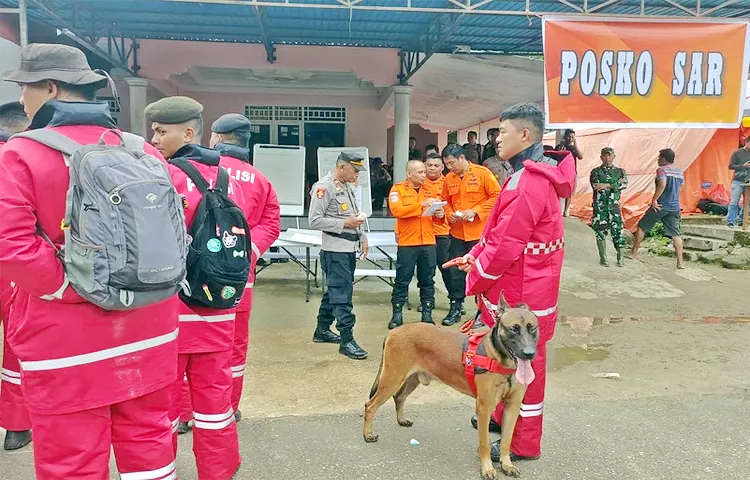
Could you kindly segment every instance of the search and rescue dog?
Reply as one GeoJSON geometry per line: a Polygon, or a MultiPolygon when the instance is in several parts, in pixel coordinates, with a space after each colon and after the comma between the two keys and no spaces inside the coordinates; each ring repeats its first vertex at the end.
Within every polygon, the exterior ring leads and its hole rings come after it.
{"type": "Polygon", "coordinates": [[[521,472],[512,464],[510,457],[511,440],[527,385],[518,380],[518,365],[524,365],[530,369],[529,361],[535,357],[539,333],[537,317],[523,304],[510,308],[502,294],[495,315],[495,326],[488,332],[484,332],[476,357],[483,356],[494,366],[481,373],[474,369],[480,362],[467,361],[466,351],[471,342],[464,333],[423,323],[409,324],[398,327],[389,332],[385,339],[380,368],[365,407],[363,437],[368,444],[378,440],[371,427],[377,409],[391,397],[395,400],[398,425],[411,428],[412,422],[404,417],[404,402],[420,383],[428,385],[434,377],[458,391],[476,398],[476,412],[478,419],[480,469],[483,480],[496,480],[498,476],[491,461],[489,431],[490,416],[500,401],[505,403],[502,425],[500,452],[501,470],[505,475],[519,477],[521,472]]]}

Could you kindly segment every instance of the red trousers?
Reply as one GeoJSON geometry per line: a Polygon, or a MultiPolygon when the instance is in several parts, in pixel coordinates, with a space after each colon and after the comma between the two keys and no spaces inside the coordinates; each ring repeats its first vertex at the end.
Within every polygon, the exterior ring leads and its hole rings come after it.
{"type": "Polygon", "coordinates": [[[33,429],[36,476],[37,480],[108,480],[110,452],[113,447],[119,473],[122,480],[172,480],[176,478],[171,426],[168,413],[171,403],[171,387],[166,387],[153,393],[117,404],[68,414],[54,415],[31,413],[33,429]]]}
{"type": "MultiPolygon", "coordinates": [[[[246,311],[237,311],[235,319],[235,330],[231,361],[232,378],[233,376],[231,400],[232,406],[235,411],[239,410],[239,405],[243,389],[245,366],[247,358],[247,353],[249,341],[249,330],[250,310],[246,311]]],[[[180,422],[189,422],[192,418],[192,408],[186,380],[182,386],[181,401],[180,422]]],[[[252,309],[252,296],[249,308],[252,309]]]]}
{"type": "Polygon", "coordinates": [[[21,388],[21,378],[19,362],[17,358],[10,349],[7,340],[7,321],[3,322],[4,332],[2,369],[0,371],[0,427],[10,431],[23,431],[31,429],[31,423],[26,405],[21,388]]]}
{"type": "MultiPolygon", "coordinates": [[[[532,368],[535,373],[535,379],[528,387],[522,402],[520,414],[514,430],[510,451],[514,454],[525,457],[536,457],[541,455],[541,443],[543,427],[543,407],[546,382],[546,343],[538,345],[536,357],[531,362],[532,368]]],[[[502,425],[502,418],[504,407],[503,403],[500,403],[494,413],[493,418],[498,425],[502,425]]]]}
{"type": "MultiPolygon", "coordinates": [[[[194,420],[193,433],[193,449],[195,456],[199,480],[229,480],[240,466],[239,443],[233,408],[231,402],[232,377],[230,365],[232,352],[229,350],[222,352],[179,354],[178,378],[173,387],[172,411],[170,415],[174,428],[180,415],[181,401],[185,375],[187,376],[191,401],[193,408],[192,416],[194,420]]],[[[173,438],[173,451],[176,452],[177,438],[176,429],[173,438]]]]}

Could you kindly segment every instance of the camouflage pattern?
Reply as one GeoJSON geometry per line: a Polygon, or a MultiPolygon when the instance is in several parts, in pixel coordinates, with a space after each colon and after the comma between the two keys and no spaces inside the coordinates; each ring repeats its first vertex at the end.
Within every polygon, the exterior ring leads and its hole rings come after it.
{"type": "Polygon", "coordinates": [[[621,193],[628,185],[627,175],[624,169],[611,165],[601,165],[591,170],[590,181],[592,185],[599,183],[610,185],[609,189],[598,191],[594,189],[593,204],[593,216],[591,226],[595,232],[597,239],[604,240],[609,230],[616,248],[624,248],[626,243],[622,231],[624,227],[622,217],[620,199],[621,193]]]}

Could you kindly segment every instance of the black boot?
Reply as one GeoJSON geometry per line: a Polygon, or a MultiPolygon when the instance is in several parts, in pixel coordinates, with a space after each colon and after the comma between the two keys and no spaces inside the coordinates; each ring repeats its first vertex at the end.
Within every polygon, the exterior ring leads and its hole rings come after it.
{"type": "Polygon", "coordinates": [[[455,324],[461,320],[462,302],[458,301],[452,301],[450,305],[450,309],[448,315],[442,320],[442,325],[447,326],[451,326],[455,324]]]}
{"type": "Polygon", "coordinates": [[[31,434],[31,430],[26,430],[24,431],[7,431],[4,442],[4,450],[8,451],[17,450],[25,446],[30,443],[32,439],[31,434]]]}
{"type": "MultiPolygon", "coordinates": [[[[500,462],[500,440],[491,443],[491,457],[492,461],[496,463],[500,462]]],[[[517,455],[510,451],[510,458],[512,462],[522,461],[527,460],[536,460],[540,458],[539,456],[533,457],[525,457],[517,455]]]]}
{"type": "Polygon", "coordinates": [[[318,323],[315,331],[313,337],[313,343],[328,343],[337,344],[341,343],[341,338],[330,330],[330,326],[333,320],[322,320],[318,317],[318,323]]]}
{"type": "Polygon", "coordinates": [[[242,415],[240,410],[236,410],[234,414],[236,424],[237,423],[239,423],[241,421],[242,415]]]}
{"type": "Polygon", "coordinates": [[[177,434],[180,435],[187,433],[190,429],[189,423],[187,422],[179,422],[177,428],[177,434]]]}
{"type": "Polygon", "coordinates": [[[432,317],[432,312],[434,304],[431,302],[426,302],[421,304],[421,322],[425,323],[434,324],[434,321],[432,317]]]}
{"type": "Polygon", "coordinates": [[[361,348],[356,342],[353,337],[353,333],[350,331],[342,331],[342,337],[339,349],[339,353],[355,360],[362,360],[367,358],[368,352],[361,348]]]}
{"type": "MultiPolygon", "coordinates": [[[[491,416],[489,426],[489,431],[492,432],[497,433],[501,433],[501,426],[495,422],[495,421],[491,416]]],[[[478,420],[476,415],[475,415],[471,417],[471,424],[475,430],[478,428],[478,420]]]]}
{"type": "Polygon", "coordinates": [[[388,330],[401,326],[403,323],[403,316],[402,309],[403,305],[399,304],[393,304],[392,309],[392,317],[388,325],[388,330]]]}

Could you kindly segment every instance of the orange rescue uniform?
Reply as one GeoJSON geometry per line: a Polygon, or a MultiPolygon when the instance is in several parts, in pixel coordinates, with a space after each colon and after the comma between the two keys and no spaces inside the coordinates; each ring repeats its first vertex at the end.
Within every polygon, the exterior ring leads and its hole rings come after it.
{"type": "Polygon", "coordinates": [[[398,246],[412,246],[435,245],[436,241],[434,224],[441,225],[445,223],[445,219],[438,219],[434,217],[423,217],[422,213],[426,210],[421,204],[429,198],[433,198],[437,196],[433,190],[424,186],[417,190],[412,187],[408,180],[394,185],[391,189],[389,195],[389,205],[391,212],[397,219],[396,232],[398,246]]]}
{"type": "MultiPolygon", "coordinates": [[[[438,200],[444,201],[443,192],[445,176],[441,175],[435,180],[431,180],[427,177],[422,188],[428,188],[430,191],[430,197],[440,199],[438,200]]],[[[450,227],[446,219],[444,219],[440,222],[435,222],[433,226],[434,230],[436,236],[444,236],[449,234],[450,227]]]]}
{"type": "Polygon", "coordinates": [[[445,207],[446,219],[459,210],[474,210],[476,215],[473,221],[460,220],[450,225],[450,236],[467,242],[479,240],[487,218],[490,214],[500,191],[500,187],[497,180],[490,170],[483,166],[470,163],[467,171],[462,178],[451,172],[445,177],[442,196],[448,203],[445,207]]]}

